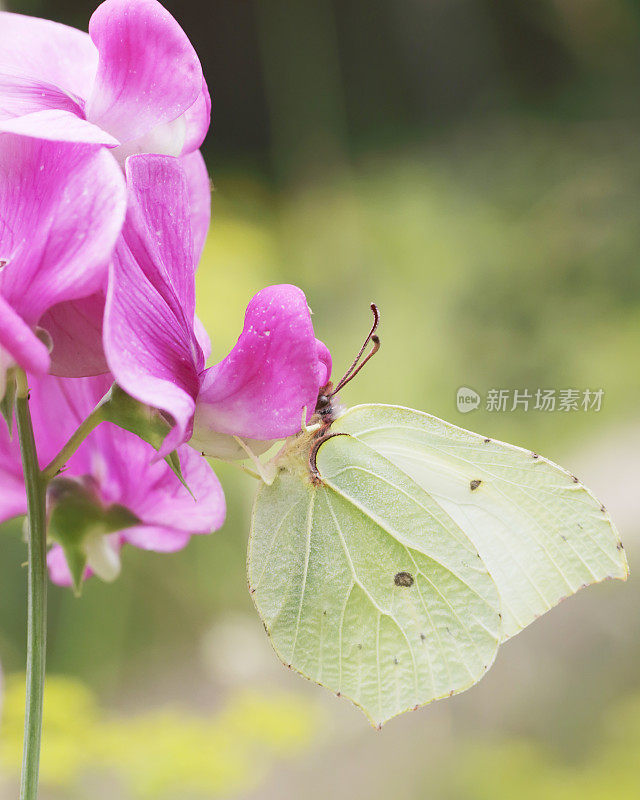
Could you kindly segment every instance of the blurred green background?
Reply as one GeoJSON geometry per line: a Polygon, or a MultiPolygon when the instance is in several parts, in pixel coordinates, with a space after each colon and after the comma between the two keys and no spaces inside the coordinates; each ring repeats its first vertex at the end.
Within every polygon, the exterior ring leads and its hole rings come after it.
{"type": "MultiPolygon", "coordinates": [[[[638,798],[640,733],[640,587],[632,570],[640,545],[639,461],[640,333],[640,1],[626,0],[184,0],[167,5],[194,41],[213,95],[213,126],[203,149],[214,181],[212,229],[199,272],[199,310],[213,341],[215,360],[225,356],[241,329],[244,307],[253,293],[268,283],[295,282],[306,291],[318,336],[331,348],[337,373],[350,362],[368,328],[371,299],[382,309],[382,351],[342,396],[347,403],[382,401],[417,407],[484,434],[519,443],[564,464],[593,489],[617,520],[631,561],[631,581],[594,587],[563,604],[503,648],[489,675],[470,692],[394,721],[376,735],[357,711],[282,669],[271,652],[246,590],[244,565],[252,480],[217,464],[229,504],[228,523],[212,537],[197,537],[183,553],[170,556],[126,551],[122,577],[111,587],[92,580],[79,602],[67,591],[51,587],[49,666],[51,675],[45,735],[44,798],[336,798],[403,796],[404,800],[611,799],[638,798]],[[484,398],[489,389],[604,388],[600,412],[457,412],[455,397],[459,386],[474,387],[484,398]]],[[[24,669],[25,549],[16,523],[2,532],[0,654],[5,674],[24,669]]],[[[14,798],[21,721],[20,681],[10,679],[0,737],[0,766],[6,798],[14,798]]],[[[76,0],[16,0],[4,6],[86,28],[93,3],[76,0]]]]}

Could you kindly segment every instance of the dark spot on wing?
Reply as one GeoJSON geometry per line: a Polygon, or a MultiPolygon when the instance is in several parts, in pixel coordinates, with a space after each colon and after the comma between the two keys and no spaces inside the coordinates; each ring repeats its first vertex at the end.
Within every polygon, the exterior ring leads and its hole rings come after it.
{"type": "Polygon", "coordinates": [[[398,665],[399,663],[398,659],[396,656],[394,659],[394,665],[398,665]]]}
{"type": "Polygon", "coordinates": [[[484,441],[484,443],[490,443],[491,441],[491,439],[489,438],[485,438],[484,441]]]}
{"type": "Polygon", "coordinates": [[[474,479],[470,481],[470,490],[472,491],[476,490],[481,484],[483,482],[479,479],[474,479]]]}
{"type": "Polygon", "coordinates": [[[426,637],[424,633],[421,633],[420,636],[422,642],[426,641],[426,637]]]}
{"type": "Polygon", "coordinates": [[[531,454],[534,459],[538,459],[539,457],[537,453],[533,452],[531,454]]]}
{"type": "Polygon", "coordinates": [[[403,587],[411,587],[414,582],[414,577],[408,572],[402,571],[397,573],[394,577],[394,582],[396,586],[403,587]]]}

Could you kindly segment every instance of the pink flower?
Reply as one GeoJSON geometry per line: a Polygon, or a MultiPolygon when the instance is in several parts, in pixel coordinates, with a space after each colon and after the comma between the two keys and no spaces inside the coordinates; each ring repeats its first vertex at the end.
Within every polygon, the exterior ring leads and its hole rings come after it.
{"type": "Polygon", "coordinates": [[[105,317],[105,348],[109,365],[118,383],[132,396],[169,414],[176,425],[163,444],[162,454],[190,439],[196,426],[194,444],[212,454],[229,445],[220,435],[245,437],[262,441],[279,439],[299,431],[305,407],[309,418],[313,414],[319,389],[329,378],[332,362],[327,348],[315,338],[304,292],[292,285],[271,286],[256,294],[247,308],[243,332],[231,353],[215,366],[204,369],[210,345],[195,317],[194,256],[188,209],[186,179],[177,161],[159,156],[137,156],[129,159],[125,168],[131,189],[127,219],[112,263],[105,317]]]}
{"type": "MultiPolygon", "coordinates": [[[[200,62],[186,35],[168,11],[155,0],[105,0],[91,16],[88,34],[47,20],[0,11],[0,130],[38,140],[41,147],[62,143],[98,147],[111,153],[122,166],[129,154],[146,152],[173,155],[181,160],[187,181],[195,250],[199,257],[206,236],[210,214],[210,185],[204,161],[198,150],[209,127],[211,102],[200,62]]],[[[101,343],[105,287],[104,279],[89,291],[78,292],[49,309],[41,324],[52,340],[51,369],[54,374],[69,376],[93,375],[108,371],[101,343]]],[[[94,165],[94,173],[111,171],[113,166],[105,157],[94,165]]]]}
{"type": "Polygon", "coordinates": [[[36,374],[45,374],[50,368],[49,350],[36,334],[37,326],[44,326],[43,319],[52,307],[90,294],[104,283],[108,263],[125,216],[126,195],[124,178],[116,163],[104,149],[71,143],[41,140],[0,132],[0,399],[4,396],[6,370],[16,364],[36,374]]]}
{"type": "MultiPolygon", "coordinates": [[[[114,579],[119,571],[119,550],[125,544],[160,552],[172,552],[182,549],[193,534],[209,533],[222,525],[225,515],[225,502],[220,484],[206,461],[189,447],[177,450],[183,474],[194,496],[190,495],[164,460],[154,460],[155,451],[138,437],[109,423],[102,423],[85,441],[68,462],[68,468],[61,479],[55,479],[50,486],[48,504],[50,515],[60,489],[76,488],[88,496],[99,514],[107,515],[117,509],[128,526],[105,535],[88,533],[82,544],[88,561],[88,570],[85,577],[94,572],[106,579],[114,579]]],[[[40,463],[44,468],[109,387],[112,376],[72,379],[46,377],[36,380],[30,377],[31,397],[30,403],[40,463]]],[[[11,439],[7,430],[0,429],[0,521],[26,513],[26,499],[16,436],[11,439]]],[[[60,585],[70,585],[71,577],[61,545],[55,543],[47,555],[51,579],[60,585]]]]}
{"type": "Polygon", "coordinates": [[[114,155],[122,161],[132,153],[153,152],[179,156],[194,152],[201,144],[209,126],[210,100],[199,60],[188,38],[168,11],[155,0],[107,0],[96,9],[89,22],[89,34],[47,20],[4,12],[0,13],[0,130],[48,140],[100,144],[114,149],[114,155]]]}

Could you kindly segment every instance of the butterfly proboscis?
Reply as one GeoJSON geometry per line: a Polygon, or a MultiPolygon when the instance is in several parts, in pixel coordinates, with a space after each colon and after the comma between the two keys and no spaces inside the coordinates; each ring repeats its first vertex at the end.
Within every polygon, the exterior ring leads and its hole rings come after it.
{"type": "Polygon", "coordinates": [[[309,468],[313,483],[320,484],[321,480],[317,467],[316,460],[318,451],[321,445],[332,437],[347,434],[339,433],[330,433],[329,430],[338,415],[333,399],[360,371],[365,365],[378,351],[380,347],[380,339],[376,332],[380,321],[380,314],[376,304],[371,302],[370,307],[374,318],[371,328],[362,345],[355,359],[335,387],[331,381],[320,388],[314,413],[321,419],[321,424],[315,434],[309,457],[309,468]],[[362,358],[370,342],[372,346],[366,357],[362,358]]]}

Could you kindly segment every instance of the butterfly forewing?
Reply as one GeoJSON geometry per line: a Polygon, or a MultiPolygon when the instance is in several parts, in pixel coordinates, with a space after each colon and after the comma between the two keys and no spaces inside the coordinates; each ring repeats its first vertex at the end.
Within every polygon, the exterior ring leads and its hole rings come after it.
{"type": "MultiPolygon", "coordinates": [[[[383,456],[403,474],[419,484],[434,504],[470,538],[497,586],[501,603],[504,639],[515,634],[541,614],[582,587],[612,577],[625,579],[629,570],[620,539],[605,509],[573,475],[534,453],[471,433],[427,414],[396,406],[366,405],[351,408],[334,423],[332,430],[350,434],[339,439],[355,438],[376,457],[383,456]]],[[[322,446],[321,451],[332,446],[333,439],[322,446]]]]}
{"type": "Polygon", "coordinates": [[[469,687],[479,680],[493,660],[501,634],[498,592],[475,548],[456,522],[406,473],[354,437],[339,436],[320,447],[317,462],[323,483],[314,486],[308,470],[308,451],[297,452],[282,468],[272,485],[261,487],[255,503],[248,565],[250,590],[280,659],[308,677],[355,701],[376,725],[399,713],[469,687]]]}

